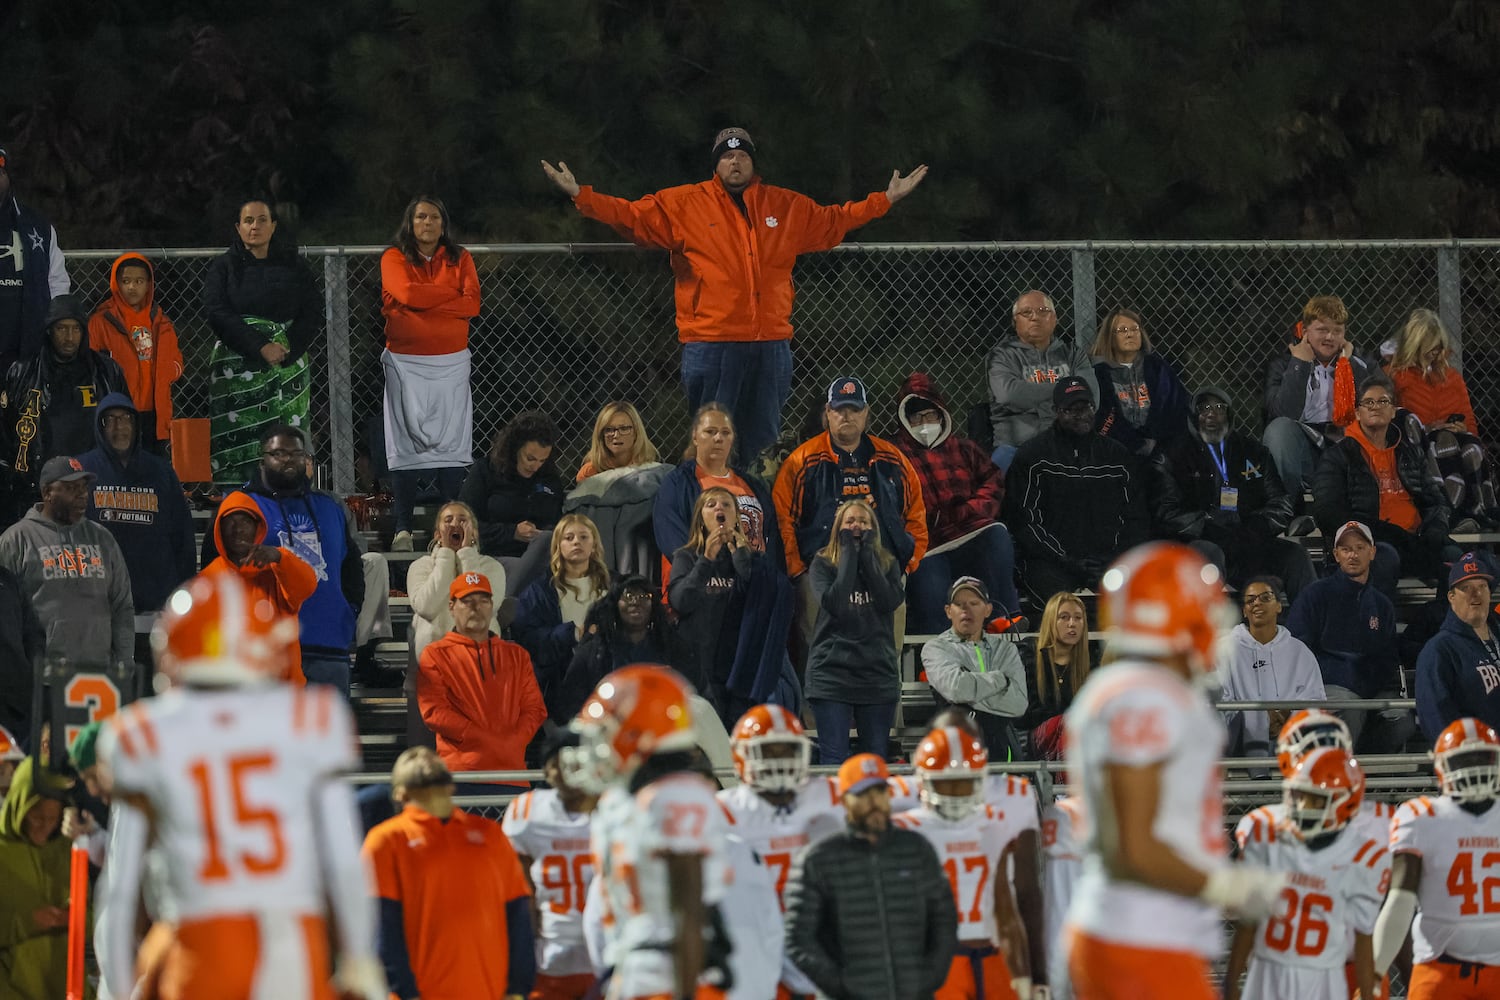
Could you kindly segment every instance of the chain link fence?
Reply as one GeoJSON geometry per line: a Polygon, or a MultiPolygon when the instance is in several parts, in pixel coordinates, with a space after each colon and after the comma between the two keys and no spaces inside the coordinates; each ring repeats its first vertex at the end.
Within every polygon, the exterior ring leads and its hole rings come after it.
{"type": "MultiPolygon", "coordinates": [[[[814,427],[826,384],[842,373],[865,378],[874,404],[872,430],[891,432],[898,387],[911,371],[927,370],[946,391],[956,415],[987,399],[986,358],[993,344],[1011,331],[1010,303],[1025,290],[1040,288],[1056,300],[1060,332],[1089,346],[1104,315],[1118,305],[1139,310],[1155,347],[1175,364],[1189,387],[1217,383],[1233,396],[1240,425],[1259,428],[1264,365],[1284,344],[1308,297],[1338,293],[1350,308],[1349,334],[1359,352],[1372,355],[1416,307],[1436,308],[1461,345],[1461,360],[1484,437],[1500,421],[1500,241],[1391,241],[1334,243],[1217,242],[1213,243],[851,244],[803,259],[796,271],[793,398],[784,416],[783,443],[790,448],[814,427]]],[[[582,460],[596,409],[613,398],[632,399],[640,409],[652,438],[669,461],[686,445],[687,417],[680,387],[670,274],[664,254],[621,245],[504,245],[472,247],[484,295],[472,335],[476,455],[513,414],[533,407],[551,413],[561,431],[560,468],[567,474],[582,460]]],[[[317,247],[302,251],[325,294],[329,336],[313,357],[313,438],[335,489],[348,494],[369,484],[360,456],[379,453],[382,331],[378,247],[317,247]]],[[[152,254],[158,273],[157,302],[176,323],[188,368],[175,393],[179,416],[208,416],[207,360],[213,344],[201,299],[203,272],[217,250],[166,250],[152,254]]],[[[113,250],[68,253],[74,290],[89,307],[106,297],[113,250]]]]}

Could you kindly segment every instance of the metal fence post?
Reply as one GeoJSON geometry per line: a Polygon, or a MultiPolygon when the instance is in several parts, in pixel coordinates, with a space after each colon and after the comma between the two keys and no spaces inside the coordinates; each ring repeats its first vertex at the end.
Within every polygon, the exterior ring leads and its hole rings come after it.
{"type": "Polygon", "coordinates": [[[327,336],[329,411],[329,440],[332,488],[338,495],[346,496],[355,492],[352,392],[352,367],[350,355],[350,310],[348,280],[348,258],[339,251],[324,257],[325,316],[327,336]]]}
{"type": "Polygon", "coordinates": [[[1451,245],[1438,248],[1436,254],[1438,298],[1438,314],[1453,339],[1454,364],[1462,373],[1461,300],[1461,271],[1460,250],[1456,242],[1451,245]]]}
{"type": "Polygon", "coordinates": [[[1071,251],[1073,282],[1073,307],[1075,343],[1086,350],[1093,342],[1096,332],[1096,295],[1094,261],[1094,254],[1091,244],[1088,248],[1071,251]]]}

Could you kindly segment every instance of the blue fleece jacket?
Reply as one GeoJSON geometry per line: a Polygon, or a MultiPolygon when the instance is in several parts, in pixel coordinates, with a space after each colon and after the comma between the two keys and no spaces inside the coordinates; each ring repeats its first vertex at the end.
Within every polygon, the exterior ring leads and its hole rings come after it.
{"type": "Polygon", "coordinates": [[[1451,722],[1464,717],[1474,717],[1500,730],[1500,637],[1493,616],[1490,621],[1491,640],[1488,645],[1481,641],[1473,628],[1462,621],[1450,609],[1439,632],[1423,646],[1416,665],[1416,703],[1421,730],[1428,740],[1434,740],[1451,722]]]}
{"type": "Polygon", "coordinates": [[[1379,692],[1399,689],[1395,610],[1390,600],[1370,584],[1357,582],[1338,571],[1304,588],[1293,605],[1285,627],[1315,654],[1326,686],[1335,685],[1351,690],[1362,698],[1375,697],[1379,692]]]}
{"type": "MultiPolygon", "coordinates": [[[[658,549],[669,558],[688,541],[692,510],[703,490],[696,473],[696,459],[685,460],[663,479],[657,493],[653,509],[653,529],[658,549]]],[[[784,571],[786,563],[776,510],[771,492],[761,481],[742,468],[731,466],[731,470],[747,483],[761,505],[764,521],[765,550],[775,568],[784,571]]]]}

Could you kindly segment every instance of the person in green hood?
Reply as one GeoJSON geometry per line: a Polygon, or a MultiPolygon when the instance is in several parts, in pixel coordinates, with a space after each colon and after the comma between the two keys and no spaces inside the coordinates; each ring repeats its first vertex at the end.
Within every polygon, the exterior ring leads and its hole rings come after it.
{"type": "Polygon", "coordinates": [[[0,919],[0,1000],[54,1000],[65,993],[70,862],[70,843],[60,835],[66,780],[45,770],[35,771],[35,761],[29,757],[18,766],[0,812],[0,919]]]}

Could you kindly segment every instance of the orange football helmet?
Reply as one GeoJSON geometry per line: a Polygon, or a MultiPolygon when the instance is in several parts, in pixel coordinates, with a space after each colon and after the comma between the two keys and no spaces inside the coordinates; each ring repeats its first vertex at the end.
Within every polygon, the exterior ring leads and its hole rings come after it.
{"type": "Polygon", "coordinates": [[[753,707],[738,720],[731,734],[730,743],[736,773],[742,782],[759,792],[781,793],[799,791],[808,779],[811,756],[811,744],[800,721],[788,710],[778,705],[764,704],[753,707]],[[773,755],[766,753],[773,747],[779,748],[773,755]]]}
{"type": "Polygon", "coordinates": [[[650,755],[660,752],[690,750],[696,746],[690,703],[692,689],[680,675],[666,667],[634,664],[616,670],[600,681],[572,724],[580,736],[578,747],[565,747],[558,757],[567,784],[596,795],[617,781],[629,778],[650,755]]]}
{"type": "Polygon", "coordinates": [[[172,684],[231,685],[274,681],[286,675],[299,633],[297,616],[281,614],[269,600],[250,591],[236,573],[215,573],[195,576],[170,595],[150,637],[159,672],[172,684]]]}
{"type": "Polygon", "coordinates": [[[1283,783],[1283,802],[1287,819],[1297,836],[1304,840],[1343,829],[1357,814],[1362,804],[1365,782],[1363,771],[1355,760],[1342,748],[1326,747],[1313,750],[1303,757],[1283,783]],[[1317,804],[1309,806],[1308,799],[1317,804]]]}
{"type": "Polygon", "coordinates": [[[1353,747],[1350,731],[1342,719],[1322,709],[1314,707],[1297,711],[1291,715],[1281,728],[1277,741],[1277,760],[1283,779],[1290,778],[1297,765],[1306,754],[1315,749],[1325,747],[1340,748],[1352,756],[1353,747]]]}
{"type": "Polygon", "coordinates": [[[1448,725],[1439,736],[1434,749],[1434,768],[1443,794],[1460,803],[1490,801],[1500,796],[1500,739],[1493,728],[1475,718],[1460,718],[1448,725]]]}
{"type": "Polygon", "coordinates": [[[918,781],[919,801],[943,818],[956,821],[965,818],[983,805],[985,776],[988,763],[988,753],[982,740],[955,727],[951,726],[931,730],[924,738],[912,758],[918,781]],[[947,780],[972,780],[972,791],[966,795],[957,795],[940,792],[933,783],[947,780]]]}
{"type": "Polygon", "coordinates": [[[1223,579],[1218,569],[1192,549],[1178,543],[1154,542],[1138,546],[1119,558],[1103,575],[1101,583],[1100,620],[1112,647],[1121,652],[1151,657],[1185,654],[1194,674],[1208,674],[1215,669],[1216,644],[1233,625],[1233,612],[1223,592],[1223,579]]]}

